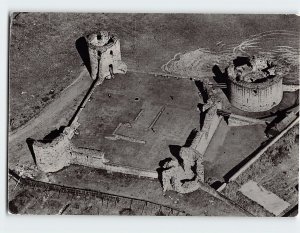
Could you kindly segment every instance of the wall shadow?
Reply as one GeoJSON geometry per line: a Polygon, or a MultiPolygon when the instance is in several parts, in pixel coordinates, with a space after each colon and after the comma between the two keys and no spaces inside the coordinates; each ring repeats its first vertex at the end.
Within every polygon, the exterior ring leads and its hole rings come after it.
{"type": "Polygon", "coordinates": [[[233,61],[234,66],[236,67],[246,65],[250,67],[252,67],[252,65],[250,61],[250,57],[246,56],[247,57],[243,56],[237,56],[233,61]]]}
{"type": "Polygon", "coordinates": [[[200,120],[199,121],[200,129],[201,131],[204,125],[205,119],[207,113],[207,109],[206,111],[200,111],[200,120]]]}
{"type": "Polygon", "coordinates": [[[283,217],[296,217],[298,214],[298,204],[295,205],[295,206],[282,216],[283,217]]]}
{"type": "Polygon", "coordinates": [[[41,140],[39,141],[45,143],[49,143],[53,141],[56,138],[60,136],[63,132],[66,126],[62,126],[58,129],[53,130],[48,134],[41,140]]]}
{"type": "Polygon", "coordinates": [[[162,173],[163,171],[168,169],[169,168],[165,168],[165,164],[169,163],[169,162],[173,159],[169,157],[167,158],[166,158],[160,161],[159,164],[159,168],[156,169],[158,175],[158,179],[161,185],[162,186],[163,186],[162,177],[162,173]]]}
{"type": "Polygon", "coordinates": [[[234,167],[228,172],[223,176],[225,182],[228,183],[230,178],[242,167],[246,164],[263,148],[264,148],[269,141],[273,139],[268,139],[268,140],[260,144],[260,146],[253,152],[247,157],[234,167]]]}
{"type": "Polygon", "coordinates": [[[198,129],[193,129],[189,135],[184,145],[182,146],[185,147],[190,147],[193,141],[196,136],[198,131],[196,130],[198,129]]]}
{"type": "MultiPolygon", "coordinates": [[[[219,84],[224,83],[225,83],[228,88],[228,85],[228,77],[225,71],[224,73],[223,73],[218,65],[214,65],[212,69],[213,74],[214,74],[213,78],[215,82],[219,84]]],[[[226,97],[228,98],[228,89],[229,88],[224,89],[222,87],[222,90],[226,97]]]]}
{"type": "Polygon", "coordinates": [[[216,190],[223,184],[221,181],[216,181],[214,182],[209,186],[216,190]]]}
{"type": "Polygon", "coordinates": [[[199,80],[197,80],[196,79],[195,84],[199,91],[203,99],[203,102],[206,103],[207,103],[208,99],[208,94],[206,88],[204,86],[203,82],[199,80]]]}
{"type": "MultiPolygon", "coordinates": [[[[159,168],[156,169],[158,175],[158,179],[161,185],[162,187],[163,185],[162,176],[162,172],[171,168],[172,167],[165,166],[174,159],[170,157],[164,159],[159,162],[159,168]]],[[[183,160],[180,156],[180,151],[182,147],[183,146],[175,145],[169,145],[169,149],[171,154],[178,160],[179,165],[183,167],[183,160]]]]}
{"type": "Polygon", "coordinates": [[[180,156],[180,151],[182,146],[176,145],[169,145],[169,149],[171,154],[178,160],[178,162],[182,167],[183,165],[183,160],[180,156]]]}
{"type": "Polygon", "coordinates": [[[76,47],[77,50],[81,58],[89,73],[91,74],[90,57],[89,59],[88,45],[86,40],[85,37],[79,37],[81,38],[77,39],[75,43],[76,47]]]}
{"type": "Polygon", "coordinates": [[[31,138],[27,138],[26,141],[27,144],[33,158],[35,165],[36,163],[36,158],[33,148],[33,144],[35,140],[31,138]]]}
{"type": "MultiPolygon", "coordinates": [[[[275,116],[276,116],[271,122],[267,123],[266,129],[265,129],[264,133],[267,135],[272,135],[272,128],[276,126],[276,124],[277,124],[283,120],[287,115],[287,113],[284,109],[283,111],[277,110],[279,111],[275,112],[275,116]]],[[[277,131],[273,132],[276,133],[276,132],[277,131]]]]}
{"type": "Polygon", "coordinates": [[[203,101],[203,103],[199,103],[197,106],[200,112],[200,117],[199,121],[200,129],[201,130],[204,124],[205,117],[206,113],[203,109],[204,104],[206,104],[209,98],[208,93],[205,87],[204,86],[203,82],[199,80],[197,80],[196,79],[195,84],[199,91],[202,97],[203,101]]]}

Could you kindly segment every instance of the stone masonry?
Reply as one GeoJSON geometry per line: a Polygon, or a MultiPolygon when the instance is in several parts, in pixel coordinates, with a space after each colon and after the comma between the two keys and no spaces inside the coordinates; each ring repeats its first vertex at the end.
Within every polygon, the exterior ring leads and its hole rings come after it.
{"type": "Polygon", "coordinates": [[[228,91],[229,95],[228,97],[231,104],[235,107],[248,112],[259,112],[266,111],[276,106],[281,102],[283,95],[282,74],[278,65],[264,57],[254,57],[250,58],[246,57],[237,57],[230,66],[225,70],[228,77],[228,91]]]}
{"type": "Polygon", "coordinates": [[[126,64],[121,60],[120,41],[117,36],[106,31],[100,31],[100,34],[93,34],[86,36],[88,46],[90,62],[91,70],[91,76],[94,81],[99,75],[99,85],[104,81],[104,79],[108,79],[113,78],[113,74],[119,73],[121,74],[125,74],[127,70],[126,64]]]}

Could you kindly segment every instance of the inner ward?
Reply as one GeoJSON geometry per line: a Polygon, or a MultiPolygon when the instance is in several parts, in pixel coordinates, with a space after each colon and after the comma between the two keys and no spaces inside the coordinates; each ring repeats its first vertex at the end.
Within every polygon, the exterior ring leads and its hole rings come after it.
{"type": "Polygon", "coordinates": [[[80,126],[77,133],[72,139],[73,142],[76,147],[98,150],[104,153],[104,157],[109,160],[109,164],[118,164],[148,170],[156,170],[160,161],[168,157],[172,157],[174,153],[173,148],[184,145],[188,137],[194,128],[199,126],[200,116],[196,106],[202,101],[198,93],[199,92],[194,82],[188,79],[177,79],[129,72],[125,75],[118,75],[113,79],[107,80],[95,90],[95,91],[79,117],[80,126]]]}

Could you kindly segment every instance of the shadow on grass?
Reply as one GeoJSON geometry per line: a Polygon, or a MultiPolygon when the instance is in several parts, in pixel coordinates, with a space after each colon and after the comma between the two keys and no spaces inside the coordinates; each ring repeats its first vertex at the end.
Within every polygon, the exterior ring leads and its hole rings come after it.
{"type": "Polygon", "coordinates": [[[79,37],[81,38],[77,39],[75,43],[76,47],[77,50],[81,58],[89,73],[91,74],[90,60],[89,55],[87,42],[85,38],[86,37],[79,37]]]}
{"type": "Polygon", "coordinates": [[[33,148],[33,144],[35,140],[31,138],[27,138],[26,141],[27,144],[33,158],[35,165],[36,163],[36,158],[33,148]]]}

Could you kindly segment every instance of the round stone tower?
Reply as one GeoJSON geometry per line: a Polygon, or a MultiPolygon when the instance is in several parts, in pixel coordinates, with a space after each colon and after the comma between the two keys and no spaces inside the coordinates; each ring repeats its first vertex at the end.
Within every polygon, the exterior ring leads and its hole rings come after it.
{"type": "Polygon", "coordinates": [[[87,43],[89,52],[91,76],[94,80],[99,77],[99,83],[103,83],[104,79],[108,79],[113,78],[113,74],[119,73],[123,74],[127,72],[127,67],[125,63],[121,61],[120,41],[117,36],[106,31],[101,31],[97,34],[93,34],[86,36],[87,43]]]}
{"type": "Polygon", "coordinates": [[[248,112],[260,112],[269,110],[281,102],[283,95],[282,75],[277,70],[277,66],[264,57],[254,57],[250,58],[246,57],[238,57],[233,62],[226,70],[228,78],[228,97],[231,104],[235,107],[248,112]]]}

